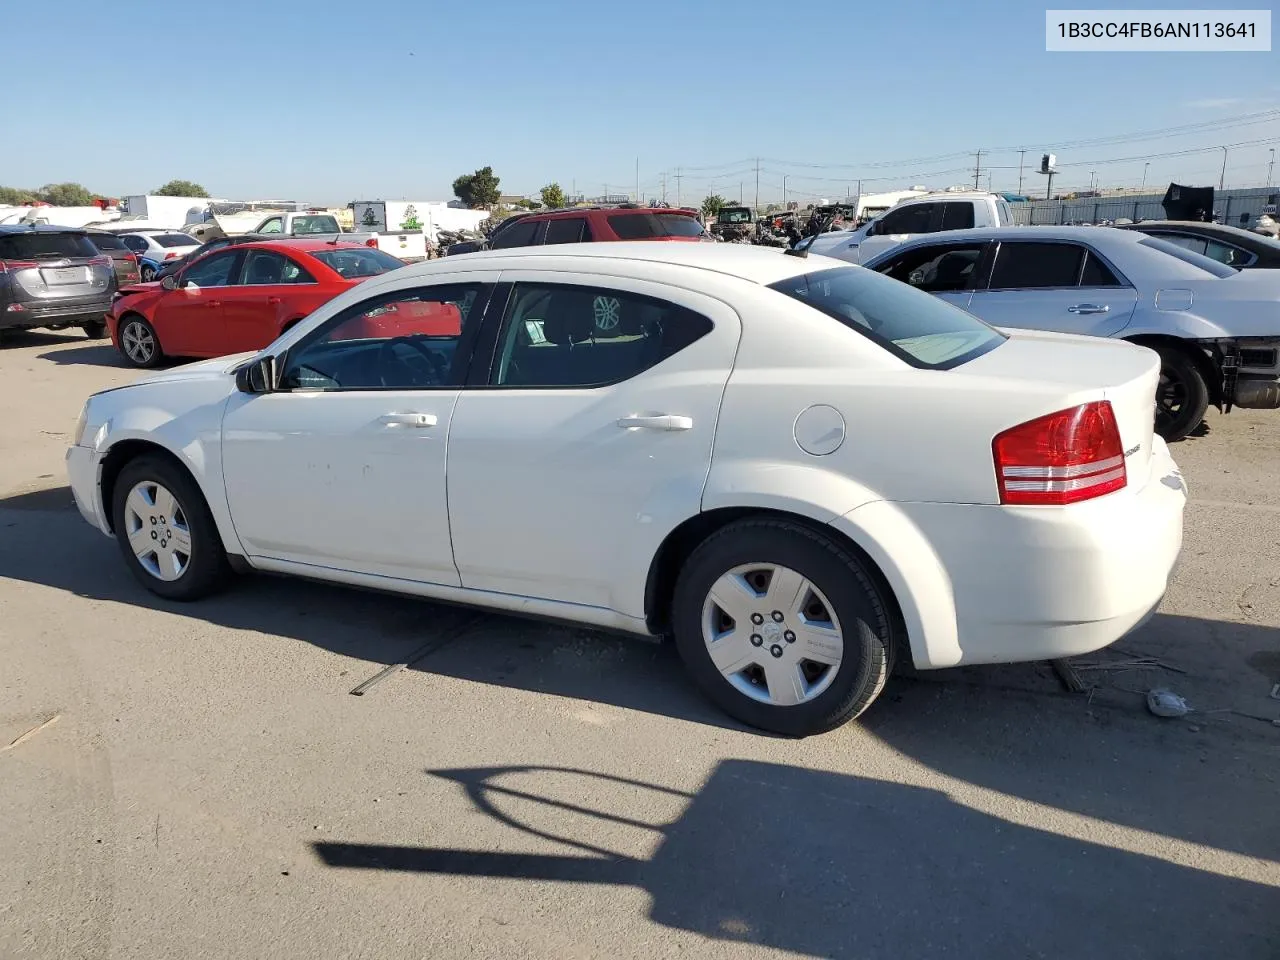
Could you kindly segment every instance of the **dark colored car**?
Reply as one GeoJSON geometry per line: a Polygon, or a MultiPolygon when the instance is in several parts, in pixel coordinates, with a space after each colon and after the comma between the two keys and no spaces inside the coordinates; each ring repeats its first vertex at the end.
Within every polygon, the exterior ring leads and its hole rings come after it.
{"type": "Polygon", "coordinates": [[[279,239],[279,235],[273,236],[258,234],[243,234],[219,237],[209,240],[193,251],[183,256],[167,261],[161,264],[154,278],[157,282],[166,276],[176,273],[189,263],[193,262],[206,254],[222,248],[239,244],[274,239],[279,239]]]}
{"type": "Polygon", "coordinates": [[[747,240],[756,234],[756,214],[749,206],[725,206],[718,211],[715,220],[710,227],[711,233],[724,241],[747,240]]]}
{"type": "Polygon", "coordinates": [[[1226,225],[1195,221],[1144,221],[1137,223],[1115,225],[1120,229],[1134,230],[1168,241],[1237,269],[1280,269],[1280,242],[1264,235],[1226,225]]]}
{"type": "Polygon", "coordinates": [[[86,233],[96,248],[111,260],[118,286],[122,287],[137,284],[141,280],[137,256],[129,249],[121,238],[111,233],[90,230],[86,233]]]}
{"type": "Polygon", "coordinates": [[[532,213],[522,213],[513,215],[501,221],[488,233],[487,237],[471,240],[460,241],[449,246],[446,251],[446,256],[451,256],[488,249],[491,243],[505,230],[533,215],[532,213]]]}
{"type": "MultiPolygon", "coordinates": [[[[586,242],[649,241],[698,241],[711,239],[700,222],[691,212],[683,209],[609,206],[576,208],[520,215],[518,222],[508,225],[505,221],[479,249],[501,249],[536,245],[586,242]]],[[[448,249],[448,255],[473,251],[456,249],[462,245],[454,245],[448,249]]]]}
{"type": "Polygon", "coordinates": [[[82,327],[90,337],[99,338],[106,334],[105,317],[118,286],[111,258],[99,251],[85,230],[45,225],[1,225],[0,230],[0,335],[10,329],[82,327]]]}

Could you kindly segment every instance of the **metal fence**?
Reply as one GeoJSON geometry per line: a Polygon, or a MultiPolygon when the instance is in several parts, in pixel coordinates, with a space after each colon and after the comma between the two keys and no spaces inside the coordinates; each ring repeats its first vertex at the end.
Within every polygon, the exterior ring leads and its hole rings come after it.
{"type": "MultiPolygon", "coordinates": [[[[1011,204],[1015,223],[1021,225],[1062,225],[1072,223],[1096,223],[1100,221],[1164,219],[1163,203],[1164,191],[1157,193],[1094,197],[1069,200],[1042,200],[1011,204]]],[[[1265,206],[1277,204],[1280,188],[1262,187],[1218,191],[1215,196],[1214,214],[1223,223],[1247,228],[1253,225],[1265,206]]]]}

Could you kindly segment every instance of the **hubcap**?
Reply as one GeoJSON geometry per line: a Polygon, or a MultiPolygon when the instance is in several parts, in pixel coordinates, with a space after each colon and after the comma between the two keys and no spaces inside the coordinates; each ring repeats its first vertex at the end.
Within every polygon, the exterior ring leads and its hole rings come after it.
{"type": "Polygon", "coordinates": [[[153,481],[144,481],[135,485],[127,497],[125,505],[125,534],[134,553],[142,567],[159,580],[172,581],[179,579],[189,566],[192,546],[191,535],[185,514],[175,497],[163,486],[153,481]]]}
{"type": "Polygon", "coordinates": [[[154,338],[148,329],[139,322],[135,321],[126,325],[121,335],[121,340],[126,353],[130,358],[139,363],[147,363],[154,354],[155,346],[154,338]]]}
{"type": "Polygon", "coordinates": [[[712,661],[725,679],[743,694],[759,702],[780,706],[791,706],[806,702],[822,694],[836,677],[843,655],[843,638],[839,622],[827,598],[808,580],[791,568],[775,564],[759,563],[735,567],[715,581],[703,605],[702,634],[712,661]]]}

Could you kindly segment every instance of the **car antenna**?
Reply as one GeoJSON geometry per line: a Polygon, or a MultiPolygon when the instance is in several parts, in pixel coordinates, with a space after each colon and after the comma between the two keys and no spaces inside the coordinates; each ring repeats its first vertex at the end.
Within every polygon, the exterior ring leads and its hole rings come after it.
{"type": "Polygon", "coordinates": [[[819,233],[814,233],[806,240],[794,247],[790,247],[782,252],[786,255],[802,258],[807,258],[809,249],[820,235],[819,233]]]}

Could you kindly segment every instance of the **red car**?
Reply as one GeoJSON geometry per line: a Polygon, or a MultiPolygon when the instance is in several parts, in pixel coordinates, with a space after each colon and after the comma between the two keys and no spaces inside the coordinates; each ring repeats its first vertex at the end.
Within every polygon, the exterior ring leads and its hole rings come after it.
{"type": "Polygon", "coordinates": [[[212,357],[261,349],[277,339],[281,333],[329,300],[363,280],[404,266],[403,262],[384,252],[359,245],[313,239],[289,239],[247,243],[215,250],[158,283],[142,284],[120,290],[107,316],[111,339],[127,362],[136,367],[154,367],[167,357],[212,357]]]}

